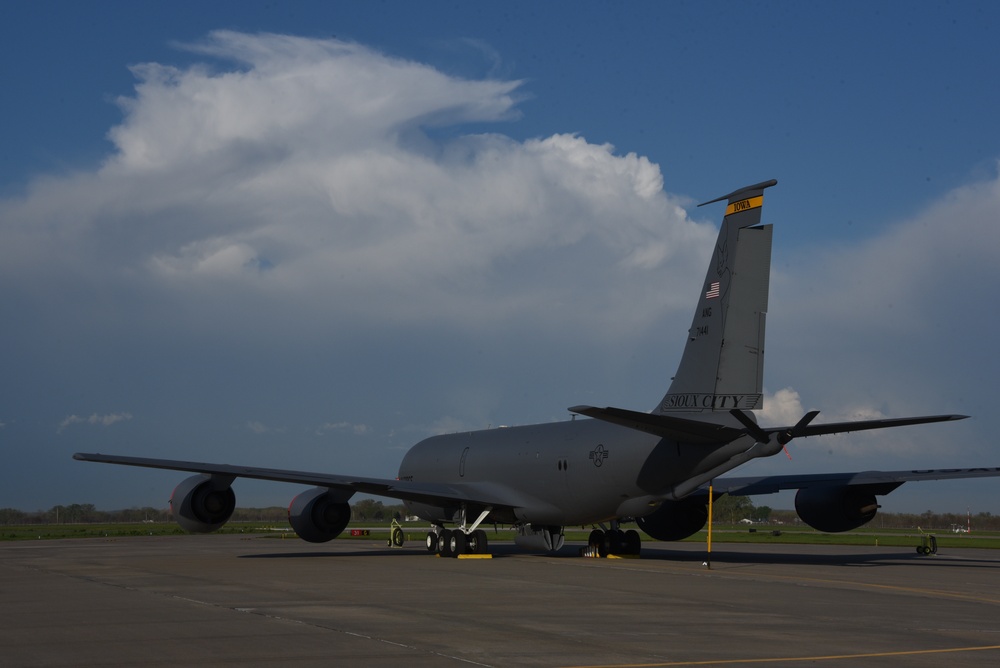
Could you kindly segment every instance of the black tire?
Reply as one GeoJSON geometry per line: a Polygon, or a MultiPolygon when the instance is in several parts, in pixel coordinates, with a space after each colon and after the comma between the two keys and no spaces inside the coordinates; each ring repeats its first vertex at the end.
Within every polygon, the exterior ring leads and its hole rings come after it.
{"type": "Polygon", "coordinates": [[[600,547],[604,540],[604,532],[599,529],[594,529],[590,534],[588,540],[588,546],[596,549],[600,547]]]}
{"type": "Polygon", "coordinates": [[[468,548],[468,541],[465,533],[460,530],[455,530],[450,533],[449,542],[449,556],[457,557],[462,554],[466,553],[468,548]]]}
{"type": "Polygon", "coordinates": [[[611,549],[611,542],[609,534],[612,532],[601,532],[601,538],[597,547],[598,557],[605,558],[612,554],[611,549]]]}
{"type": "Polygon", "coordinates": [[[614,530],[606,532],[608,547],[608,554],[613,555],[621,555],[624,551],[624,536],[623,532],[614,530]]]}
{"type": "Polygon", "coordinates": [[[392,544],[396,547],[402,547],[404,543],[404,536],[403,532],[401,528],[396,527],[392,529],[391,536],[391,540],[392,544]]]}
{"type": "Polygon", "coordinates": [[[624,542],[626,553],[630,555],[639,555],[641,551],[641,538],[639,534],[636,530],[629,530],[625,532],[624,542]]]}
{"type": "Polygon", "coordinates": [[[486,554],[488,551],[488,539],[485,531],[481,529],[477,529],[468,536],[468,541],[469,553],[476,554],[486,554]]]}
{"type": "Polygon", "coordinates": [[[443,529],[439,537],[439,554],[443,557],[450,557],[454,556],[451,550],[451,536],[453,531],[449,529],[443,529]]]}
{"type": "Polygon", "coordinates": [[[432,553],[436,553],[438,550],[439,541],[438,536],[435,532],[431,531],[432,532],[428,532],[426,539],[426,547],[428,552],[432,553]]]}

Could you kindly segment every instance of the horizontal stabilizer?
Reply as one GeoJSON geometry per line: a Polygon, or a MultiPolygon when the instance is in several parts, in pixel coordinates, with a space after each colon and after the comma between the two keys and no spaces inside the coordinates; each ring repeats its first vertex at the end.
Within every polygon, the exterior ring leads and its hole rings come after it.
{"type": "MultiPolygon", "coordinates": [[[[969,416],[952,414],[948,415],[925,416],[902,418],[878,419],[835,423],[813,424],[802,427],[796,427],[795,437],[802,437],[843,433],[913,425],[965,419],[969,416]]],[[[768,432],[781,431],[794,428],[782,428],[776,429],[768,428],[768,432]]]]}
{"type": "Polygon", "coordinates": [[[720,424],[682,418],[671,415],[645,413],[610,407],[600,408],[589,406],[575,406],[568,409],[572,412],[640,431],[680,442],[698,444],[717,444],[728,443],[745,434],[746,430],[720,424]]]}
{"type": "Polygon", "coordinates": [[[743,423],[745,428],[679,417],[671,414],[646,413],[611,407],[602,408],[582,405],[569,408],[571,412],[643,432],[685,443],[700,444],[717,444],[730,442],[748,433],[761,442],[768,442],[772,434],[779,434],[779,442],[785,444],[793,438],[844,433],[965,419],[969,416],[955,414],[867,420],[819,424],[808,424],[819,412],[812,412],[800,424],[793,426],[763,428],[756,425],[748,414],[733,410],[732,414],[743,423]]]}

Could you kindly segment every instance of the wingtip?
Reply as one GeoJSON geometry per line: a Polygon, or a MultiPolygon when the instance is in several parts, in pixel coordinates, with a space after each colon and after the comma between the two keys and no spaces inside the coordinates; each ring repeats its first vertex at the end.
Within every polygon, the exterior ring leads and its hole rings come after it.
{"type": "Polygon", "coordinates": [[[935,422],[954,421],[966,419],[970,417],[969,415],[955,414],[942,414],[944,415],[928,416],[928,422],[935,422]]]}

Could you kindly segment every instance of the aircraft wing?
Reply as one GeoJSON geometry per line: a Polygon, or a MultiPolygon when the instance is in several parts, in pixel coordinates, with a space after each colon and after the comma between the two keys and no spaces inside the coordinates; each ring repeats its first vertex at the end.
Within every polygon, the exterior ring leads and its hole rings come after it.
{"type": "Polygon", "coordinates": [[[487,506],[512,508],[529,506],[536,502],[505,486],[487,482],[446,484],[418,482],[277,469],[241,466],[91,453],[77,453],[73,456],[75,460],[170,470],[184,471],[231,478],[246,478],[311,485],[405,500],[443,505],[457,504],[462,502],[487,506]]]}
{"type": "MultiPolygon", "coordinates": [[[[713,492],[742,496],[770,494],[789,489],[799,489],[818,486],[879,486],[891,490],[906,482],[915,481],[992,477],[1000,477],[1000,467],[986,467],[982,468],[913,470],[905,471],[877,471],[746,477],[721,478],[713,482],[713,492]]],[[[708,488],[707,483],[698,490],[707,494],[708,488]]]]}

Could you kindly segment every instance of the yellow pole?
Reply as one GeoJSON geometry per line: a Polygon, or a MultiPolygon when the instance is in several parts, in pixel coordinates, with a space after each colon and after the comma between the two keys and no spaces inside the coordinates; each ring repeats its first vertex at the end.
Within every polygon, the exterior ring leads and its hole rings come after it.
{"type": "Polygon", "coordinates": [[[711,553],[712,537],[713,515],[713,485],[710,480],[709,487],[708,514],[708,525],[707,548],[707,552],[708,554],[706,562],[707,567],[711,570],[711,553]]]}

